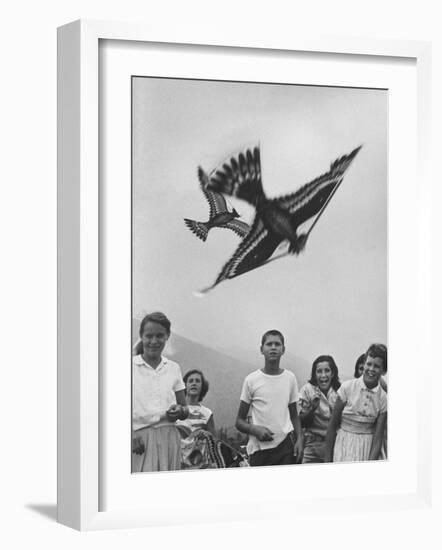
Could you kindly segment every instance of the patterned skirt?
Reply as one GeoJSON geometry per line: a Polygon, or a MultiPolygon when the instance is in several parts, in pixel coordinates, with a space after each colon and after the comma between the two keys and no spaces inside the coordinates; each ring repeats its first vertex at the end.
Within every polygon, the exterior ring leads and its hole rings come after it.
{"type": "Polygon", "coordinates": [[[209,432],[203,429],[198,429],[190,434],[188,437],[183,438],[181,442],[182,456],[182,469],[232,468],[233,467],[248,466],[248,463],[244,456],[231,446],[216,438],[209,432]]]}

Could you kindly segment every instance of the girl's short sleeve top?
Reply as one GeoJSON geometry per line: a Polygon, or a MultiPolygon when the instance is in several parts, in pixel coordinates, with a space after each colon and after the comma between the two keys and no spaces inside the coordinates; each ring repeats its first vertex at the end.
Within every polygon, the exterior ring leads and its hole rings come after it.
{"type": "Polygon", "coordinates": [[[319,404],[313,414],[311,425],[308,426],[307,431],[318,435],[325,436],[327,429],[338,394],[333,388],[329,389],[326,395],[316,386],[308,382],[301,389],[299,399],[301,413],[308,413],[311,408],[313,399],[318,396],[319,400],[319,404]]]}
{"type": "Polygon", "coordinates": [[[340,398],[345,404],[342,415],[343,419],[362,423],[373,424],[381,413],[387,412],[387,395],[379,384],[374,388],[367,388],[362,377],[343,382],[337,393],[340,398]]]}

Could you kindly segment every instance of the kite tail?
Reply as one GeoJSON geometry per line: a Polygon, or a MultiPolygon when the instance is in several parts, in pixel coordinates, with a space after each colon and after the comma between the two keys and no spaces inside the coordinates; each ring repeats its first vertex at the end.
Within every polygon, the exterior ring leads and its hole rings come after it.
{"type": "Polygon", "coordinates": [[[206,241],[209,230],[208,224],[204,222],[200,222],[193,220],[184,218],[184,221],[187,227],[199,238],[203,241],[206,241]]]}

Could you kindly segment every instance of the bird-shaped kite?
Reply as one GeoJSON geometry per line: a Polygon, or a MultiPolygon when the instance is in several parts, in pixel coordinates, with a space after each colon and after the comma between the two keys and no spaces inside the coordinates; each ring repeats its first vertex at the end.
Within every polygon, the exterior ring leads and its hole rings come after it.
{"type": "Polygon", "coordinates": [[[206,189],[237,197],[255,206],[256,212],[251,228],[232,256],[223,267],[214,284],[201,292],[210,290],[225,279],[231,279],[267,263],[278,246],[284,241],[289,243],[288,253],[298,253],[304,248],[308,236],[334,193],[342,181],[346,170],[359,151],[361,147],[356,148],[349,154],[337,159],[332,163],[328,172],[301,187],[295,193],[272,199],[267,198],[263,190],[261,178],[260,152],[258,146],[252,150],[248,149],[216,169],[209,176],[199,167],[200,181],[206,181],[206,189]],[[298,227],[317,214],[317,216],[307,233],[298,235],[298,227]]]}
{"type": "Polygon", "coordinates": [[[227,207],[226,200],[223,195],[215,191],[206,188],[207,180],[200,177],[200,187],[209,204],[210,210],[208,222],[202,222],[184,218],[184,221],[188,228],[199,238],[204,241],[206,240],[209,230],[215,227],[231,229],[242,238],[246,235],[250,228],[248,224],[238,219],[240,216],[236,210],[229,211],[227,207]]]}

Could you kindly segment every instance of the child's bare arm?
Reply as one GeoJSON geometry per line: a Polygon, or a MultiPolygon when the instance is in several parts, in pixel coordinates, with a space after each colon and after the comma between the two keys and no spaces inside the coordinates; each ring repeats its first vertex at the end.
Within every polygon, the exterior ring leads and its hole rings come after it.
{"type": "Polygon", "coordinates": [[[296,463],[301,463],[303,455],[303,447],[304,447],[302,430],[301,425],[301,421],[297,409],[297,402],[289,404],[289,408],[290,416],[296,437],[294,448],[294,454],[296,458],[296,463]]]}
{"type": "Polygon", "coordinates": [[[264,426],[254,425],[247,422],[247,416],[249,409],[250,405],[244,401],[240,401],[240,404],[235,425],[238,430],[243,433],[248,434],[255,436],[258,440],[263,441],[272,441],[274,433],[264,426]]]}
{"type": "Polygon", "coordinates": [[[376,427],[369,456],[369,460],[378,460],[382,446],[387,417],[387,412],[380,414],[377,420],[376,427]]]}
{"type": "Polygon", "coordinates": [[[342,412],[346,404],[338,397],[335,404],[332,416],[330,420],[326,435],[325,444],[325,462],[333,462],[333,453],[337,430],[341,422],[342,412]]]}

